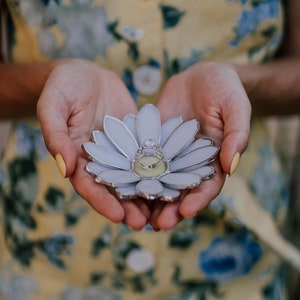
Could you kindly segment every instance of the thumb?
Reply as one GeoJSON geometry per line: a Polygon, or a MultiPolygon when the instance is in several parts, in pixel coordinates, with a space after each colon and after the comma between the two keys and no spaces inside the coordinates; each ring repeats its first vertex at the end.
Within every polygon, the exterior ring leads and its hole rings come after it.
{"type": "Polygon", "coordinates": [[[241,156],[247,147],[250,133],[251,107],[250,103],[246,94],[242,95],[236,95],[239,96],[238,102],[234,101],[230,108],[224,117],[224,138],[221,146],[220,157],[220,161],[224,172],[231,176],[236,170],[241,156]],[[234,103],[238,103],[238,105],[234,105],[234,103]]]}
{"type": "Polygon", "coordinates": [[[44,92],[39,100],[37,107],[37,114],[40,124],[46,146],[51,155],[55,158],[58,168],[60,172],[63,177],[70,177],[74,172],[76,168],[77,157],[77,153],[76,148],[73,142],[70,138],[68,134],[68,130],[67,123],[68,118],[67,109],[60,106],[56,106],[53,102],[47,101],[52,98],[50,98],[44,92]]]}

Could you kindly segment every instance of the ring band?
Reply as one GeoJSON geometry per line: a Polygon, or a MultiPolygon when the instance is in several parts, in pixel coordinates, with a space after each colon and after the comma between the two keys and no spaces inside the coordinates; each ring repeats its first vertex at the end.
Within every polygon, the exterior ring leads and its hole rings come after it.
{"type": "Polygon", "coordinates": [[[144,157],[146,156],[142,156],[136,157],[136,161],[140,167],[142,167],[144,169],[149,170],[153,169],[157,167],[162,163],[163,159],[163,157],[157,154],[156,155],[152,155],[152,157],[154,157],[158,159],[158,161],[156,163],[150,164],[145,165],[140,159],[144,157]]]}

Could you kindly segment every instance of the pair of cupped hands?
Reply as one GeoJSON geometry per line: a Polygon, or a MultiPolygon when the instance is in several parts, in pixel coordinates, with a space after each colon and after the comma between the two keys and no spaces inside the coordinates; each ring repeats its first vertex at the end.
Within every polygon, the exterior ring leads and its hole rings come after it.
{"type": "Polygon", "coordinates": [[[106,186],[96,183],[93,178],[84,170],[88,159],[82,150],[82,144],[90,140],[92,130],[102,130],[104,115],[110,115],[121,119],[128,113],[137,114],[138,109],[122,80],[113,72],[103,68],[92,62],[78,59],[71,59],[57,62],[49,75],[37,105],[37,112],[47,148],[56,159],[60,170],[64,177],[68,177],[78,194],[82,196],[98,213],[115,223],[123,222],[134,230],[140,230],[148,223],[156,230],[168,230],[174,227],[184,218],[191,218],[203,209],[220,193],[226,178],[226,174],[231,175],[236,168],[240,157],[247,146],[250,128],[251,106],[238,74],[232,66],[225,64],[206,62],[196,64],[185,71],[170,78],[165,84],[156,103],[161,115],[162,122],[179,115],[185,120],[196,119],[200,121],[200,134],[210,138],[221,148],[218,157],[213,163],[216,173],[213,179],[206,181],[198,187],[182,195],[179,200],[169,203],[161,201],[140,199],[132,200],[120,200],[108,190],[106,186]]]}

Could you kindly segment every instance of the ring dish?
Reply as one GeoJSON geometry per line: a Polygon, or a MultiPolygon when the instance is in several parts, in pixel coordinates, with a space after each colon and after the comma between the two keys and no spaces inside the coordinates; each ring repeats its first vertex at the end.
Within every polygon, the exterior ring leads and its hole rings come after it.
{"type": "Polygon", "coordinates": [[[195,119],[183,121],[181,117],[174,117],[161,124],[159,111],[153,104],[145,104],[136,115],[128,114],[121,120],[111,116],[104,116],[103,131],[92,131],[93,141],[82,144],[84,152],[91,158],[86,167],[86,171],[95,177],[96,182],[113,187],[119,198],[124,199],[133,199],[137,197],[142,197],[146,199],[159,199],[165,201],[173,201],[180,196],[181,190],[190,189],[198,186],[205,180],[211,179],[216,171],[209,164],[214,161],[219,149],[210,138],[194,139],[199,130],[199,122],[195,119]]]}

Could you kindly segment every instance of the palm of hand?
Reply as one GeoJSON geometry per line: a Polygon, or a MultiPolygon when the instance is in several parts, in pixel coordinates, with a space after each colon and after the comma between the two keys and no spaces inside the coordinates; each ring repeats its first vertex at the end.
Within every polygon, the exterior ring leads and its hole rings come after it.
{"type": "Polygon", "coordinates": [[[100,68],[92,63],[80,60],[76,61],[72,60],[60,64],[49,77],[38,103],[37,111],[48,150],[54,157],[58,153],[63,157],[66,167],[65,177],[69,178],[76,191],[98,212],[114,222],[124,222],[133,228],[141,228],[147,221],[149,210],[146,204],[140,201],[132,202],[121,202],[109,192],[107,188],[96,183],[90,175],[85,172],[86,158],[83,154],[81,146],[84,142],[88,141],[93,130],[102,128],[102,121],[105,114],[109,114],[120,118],[129,113],[136,114],[137,109],[126,88],[119,78],[111,72],[100,68]]]}
{"type": "Polygon", "coordinates": [[[137,114],[137,109],[126,88],[119,78],[111,72],[100,68],[94,64],[89,62],[72,60],[71,62],[64,62],[56,68],[49,78],[38,104],[38,113],[47,147],[53,156],[60,152],[66,163],[66,173],[77,192],[99,213],[114,222],[123,222],[134,229],[141,229],[148,221],[156,230],[173,228],[183,217],[190,217],[202,209],[220,192],[225,180],[224,169],[228,173],[232,151],[238,150],[242,152],[247,142],[247,124],[249,117],[248,101],[237,77],[231,70],[226,76],[218,68],[202,68],[194,67],[187,71],[170,79],[166,85],[157,103],[163,121],[175,115],[180,115],[185,119],[197,118],[201,125],[201,133],[213,139],[218,146],[222,144],[221,159],[214,162],[217,175],[210,181],[182,196],[180,200],[173,203],[151,202],[141,199],[133,201],[120,201],[104,186],[98,184],[93,179],[84,169],[87,161],[80,146],[90,139],[91,130],[102,129],[102,122],[105,114],[114,116],[120,119],[128,113],[137,114]],[[244,138],[238,139],[232,132],[232,126],[227,126],[232,120],[231,115],[235,118],[238,110],[242,110],[241,118],[245,118],[244,126],[239,132],[244,132],[244,138]],[[236,141],[232,149],[230,141],[236,141]],[[240,95],[244,101],[236,100],[240,95]],[[227,103],[228,99],[233,99],[231,103],[227,103]],[[228,139],[228,135],[234,138],[228,139]]]}
{"type": "Polygon", "coordinates": [[[184,119],[197,118],[200,122],[200,135],[210,137],[221,149],[220,156],[213,164],[216,171],[216,175],[212,180],[205,182],[199,187],[182,196],[179,202],[165,204],[159,203],[155,204],[150,222],[155,229],[169,229],[173,227],[184,217],[190,217],[196,214],[208,205],[220,192],[225,182],[225,173],[230,174],[231,163],[234,155],[238,152],[242,153],[246,147],[248,139],[251,109],[248,98],[237,75],[232,69],[227,66],[215,64],[206,63],[196,65],[185,72],[175,76],[168,81],[158,101],[157,105],[161,112],[163,121],[177,114],[182,115],[184,119]]]}

